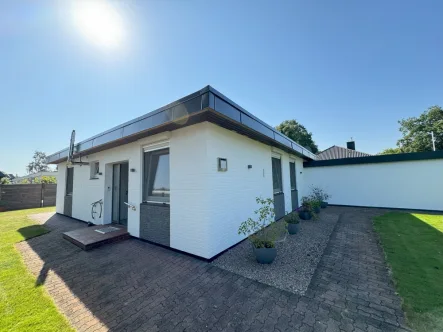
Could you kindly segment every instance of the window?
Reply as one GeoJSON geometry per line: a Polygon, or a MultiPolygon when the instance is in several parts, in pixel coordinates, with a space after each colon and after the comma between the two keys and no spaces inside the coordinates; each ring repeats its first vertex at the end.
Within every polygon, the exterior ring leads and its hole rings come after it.
{"type": "Polygon", "coordinates": [[[290,172],[290,176],[291,190],[296,190],[296,175],[295,162],[290,162],[289,164],[290,172]]]}
{"type": "Polygon", "coordinates": [[[99,163],[98,161],[96,162],[92,162],[90,165],[90,179],[98,179],[98,176],[100,172],[99,167],[99,163]]]}
{"type": "Polygon", "coordinates": [[[274,194],[282,193],[283,191],[282,182],[282,178],[281,161],[280,159],[272,157],[272,166],[273,184],[273,188],[274,194]]]}
{"type": "Polygon", "coordinates": [[[66,184],[66,196],[71,196],[73,192],[73,184],[74,168],[72,167],[68,168],[67,167],[66,184]]]}
{"type": "Polygon", "coordinates": [[[169,163],[169,149],[163,149],[150,152],[144,152],[144,165],[143,202],[150,202],[169,203],[170,194],[169,163]]]}
{"type": "Polygon", "coordinates": [[[218,171],[223,172],[227,171],[227,159],[223,158],[218,158],[218,171]]]}

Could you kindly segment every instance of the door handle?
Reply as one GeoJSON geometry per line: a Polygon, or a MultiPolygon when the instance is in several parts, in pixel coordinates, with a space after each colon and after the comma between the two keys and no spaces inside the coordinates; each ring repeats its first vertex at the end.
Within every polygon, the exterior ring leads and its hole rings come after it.
{"type": "Polygon", "coordinates": [[[129,207],[127,208],[130,208],[134,211],[136,211],[136,209],[135,205],[133,205],[127,202],[125,202],[123,203],[129,207]]]}

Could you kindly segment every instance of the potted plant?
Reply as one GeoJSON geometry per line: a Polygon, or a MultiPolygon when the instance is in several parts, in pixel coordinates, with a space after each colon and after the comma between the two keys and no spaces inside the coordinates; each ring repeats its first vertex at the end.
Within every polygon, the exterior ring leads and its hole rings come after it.
{"type": "Polygon", "coordinates": [[[316,198],[316,199],[320,201],[320,207],[322,208],[326,208],[328,205],[328,199],[330,199],[330,195],[324,191],[324,190],[319,187],[313,187],[312,190],[312,196],[316,198]]]}
{"type": "Polygon", "coordinates": [[[317,214],[320,213],[321,209],[321,203],[322,201],[315,197],[311,197],[311,203],[313,212],[317,214]]]}
{"type": "Polygon", "coordinates": [[[301,204],[301,206],[298,212],[300,219],[305,220],[309,220],[312,218],[312,214],[313,210],[312,203],[311,199],[308,197],[302,197],[301,204]]]}
{"type": "Polygon", "coordinates": [[[277,254],[277,251],[275,247],[275,242],[278,236],[277,227],[275,227],[274,201],[270,198],[264,199],[258,196],[255,201],[261,206],[254,212],[257,215],[256,220],[249,218],[240,225],[238,230],[238,234],[242,234],[249,237],[248,238],[252,243],[257,262],[263,264],[269,264],[273,262],[277,254]]]}
{"type": "Polygon", "coordinates": [[[287,224],[288,233],[292,235],[297,233],[298,231],[298,225],[300,221],[300,220],[299,216],[295,213],[289,213],[285,218],[285,220],[287,224]]]}

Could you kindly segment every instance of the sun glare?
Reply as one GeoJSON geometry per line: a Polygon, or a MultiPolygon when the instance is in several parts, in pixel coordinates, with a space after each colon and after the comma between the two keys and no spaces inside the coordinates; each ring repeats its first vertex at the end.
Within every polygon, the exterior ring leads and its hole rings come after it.
{"type": "Polygon", "coordinates": [[[99,46],[109,49],[113,49],[118,47],[122,43],[124,35],[124,29],[122,17],[114,6],[108,0],[78,0],[73,3],[73,9],[74,23],[83,35],[99,46]]]}

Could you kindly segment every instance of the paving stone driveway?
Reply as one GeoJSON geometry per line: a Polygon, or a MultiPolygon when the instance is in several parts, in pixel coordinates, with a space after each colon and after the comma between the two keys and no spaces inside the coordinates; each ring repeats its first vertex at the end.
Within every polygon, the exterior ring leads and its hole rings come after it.
{"type": "Polygon", "coordinates": [[[82,331],[318,331],[401,331],[405,328],[404,317],[400,307],[400,299],[396,296],[371,224],[371,218],[381,211],[364,209],[330,207],[343,213],[335,229],[306,294],[302,296],[283,291],[240,276],[194,258],[134,239],[84,252],[62,238],[61,232],[84,227],[83,223],[58,215],[49,218],[39,217],[52,232],[17,245],[28,267],[37,277],[37,284],[43,284],[57,305],[77,330],[82,331]]]}

